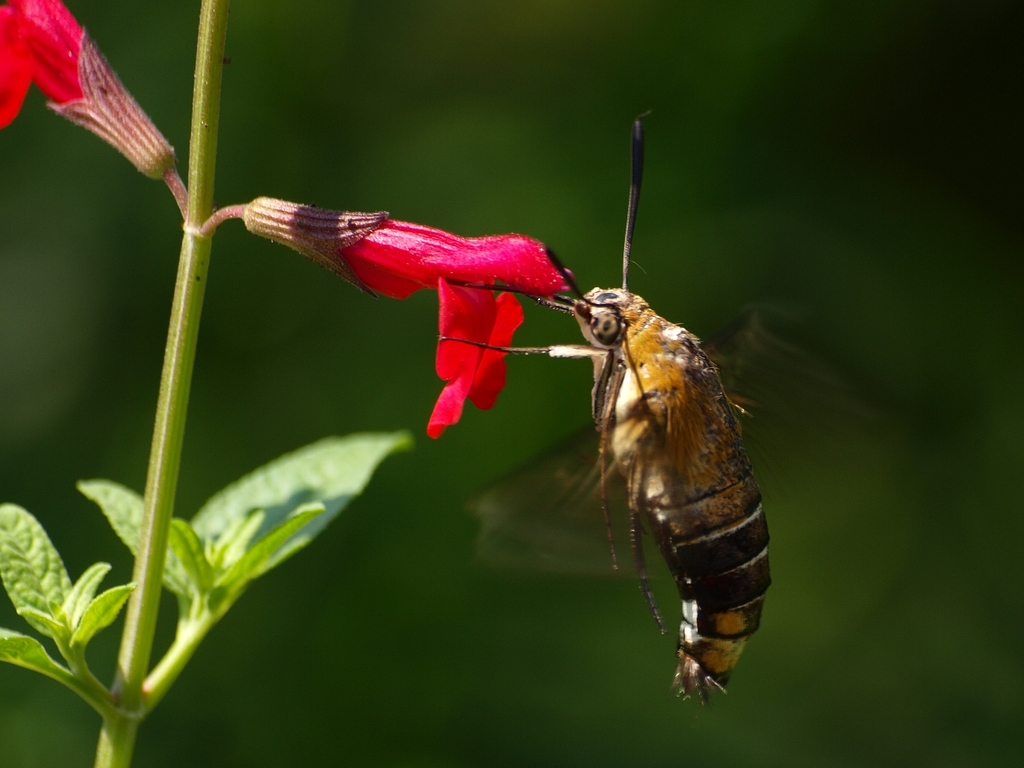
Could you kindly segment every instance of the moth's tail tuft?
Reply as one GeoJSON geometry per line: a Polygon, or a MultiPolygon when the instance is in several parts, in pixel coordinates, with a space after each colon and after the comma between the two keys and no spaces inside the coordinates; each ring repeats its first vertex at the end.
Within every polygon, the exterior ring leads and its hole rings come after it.
{"type": "Polygon", "coordinates": [[[686,698],[696,693],[703,704],[708,704],[710,691],[715,689],[725,694],[724,681],[720,682],[713,675],[708,672],[692,657],[680,651],[680,662],[677,668],[672,684],[671,689],[686,698]]]}

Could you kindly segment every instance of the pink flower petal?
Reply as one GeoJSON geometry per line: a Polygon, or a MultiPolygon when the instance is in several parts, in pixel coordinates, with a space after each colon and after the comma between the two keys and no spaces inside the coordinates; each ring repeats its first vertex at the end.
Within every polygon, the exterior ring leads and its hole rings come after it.
{"type": "MultiPolygon", "coordinates": [[[[474,405],[483,411],[492,408],[505,384],[507,371],[504,353],[493,350],[484,350],[468,397],[474,405]]],[[[506,347],[511,345],[513,333],[522,323],[524,319],[523,311],[518,301],[512,294],[502,293],[496,298],[497,314],[488,342],[492,346],[506,347]]]]}
{"type": "MultiPolygon", "coordinates": [[[[439,305],[439,331],[442,336],[487,343],[495,323],[497,308],[493,292],[489,290],[452,286],[442,278],[438,283],[439,305]]],[[[477,346],[453,341],[439,342],[436,360],[436,372],[441,378],[449,379],[471,362],[474,372],[485,350],[477,346]]]]}
{"type": "MultiPolygon", "coordinates": [[[[549,297],[566,287],[560,273],[554,268],[542,243],[517,234],[466,239],[437,229],[401,221],[387,220],[377,229],[354,244],[338,250],[338,255],[366,286],[382,294],[401,299],[421,288],[438,288],[440,335],[498,346],[509,346],[514,331],[523,321],[522,309],[514,296],[506,292],[496,299],[490,287],[500,291],[503,285],[537,297],[549,297]]],[[[466,398],[484,410],[492,407],[505,383],[506,369],[503,353],[456,341],[439,342],[436,359],[437,374],[446,382],[428,424],[428,434],[435,438],[460,419],[466,398]]]]}
{"type": "Polygon", "coordinates": [[[70,12],[60,0],[11,0],[10,5],[20,19],[21,35],[31,52],[32,58],[32,80],[53,103],[62,104],[83,98],[83,94],[79,79],[78,66],[83,30],[70,12]]]}
{"type": "Polygon", "coordinates": [[[0,128],[6,127],[17,116],[31,82],[32,66],[31,54],[21,38],[17,15],[11,6],[0,6],[0,128]]]}
{"type": "Polygon", "coordinates": [[[439,438],[448,426],[456,423],[460,420],[466,398],[472,382],[470,377],[457,377],[447,382],[437,401],[428,421],[427,430],[428,436],[435,439],[439,438]]]}
{"type": "Polygon", "coordinates": [[[342,250],[341,255],[368,286],[381,293],[396,298],[404,298],[417,289],[436,286],[439,278],[457,282],[489,285],[504,284],[536,296],[549,296],[564,288],[562,278],[552,266],[543,245],[537,241],[520,235],[504,235],[474,238],[464,238],[436,229],[407,222],[388,220],[378,229],[357,243],[342,250]]]}
{"type": "MultiPolygon", "coordinates": [[[[461,416],[464,404],[470,393],[484,350],[477,346],[454,341],[441,341],[438,346],[436,358],[436,369],[438,376],[447,381],[428,423],[428,436],[439,437],[446,427],[457,422],[461,416]]],[[[438,281],[439,304],[439,328],[441,335],[486,343],[491,335],[497,313],[497,307],[492,291],[450,285],[441,277],[438,281]]]]}

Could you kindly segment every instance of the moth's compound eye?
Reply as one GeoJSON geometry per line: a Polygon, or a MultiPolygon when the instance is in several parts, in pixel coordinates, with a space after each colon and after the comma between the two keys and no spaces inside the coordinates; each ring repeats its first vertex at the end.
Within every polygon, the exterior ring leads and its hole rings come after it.
{"type": "Polygon", "coordinates": [[[612,312],[602,312],[596,314],[591,318],[590,325],[591,331],[595,339],[601,344],[607,346],[612,346],[618,341],[622,328],[622,322],[616,313],[612,312]]]}

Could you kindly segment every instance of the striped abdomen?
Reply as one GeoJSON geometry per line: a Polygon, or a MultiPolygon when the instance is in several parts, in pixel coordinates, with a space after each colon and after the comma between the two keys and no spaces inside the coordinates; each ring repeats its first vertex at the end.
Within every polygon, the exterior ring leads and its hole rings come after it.
{"type": "Polygon", "coordinates": [[[727,682],[747,639],[758,628],[764,596],[770,582],[768,558],[768,531],[757,485],[750,473],[740,482],[684,506],[667,509],[651,498],[646,510],[653,534],[675,578],[682,600],[682,615],[678,648],[679,662],[674,685],[687,694],[705,691],[711,684],[721,688],[727,682]]]}

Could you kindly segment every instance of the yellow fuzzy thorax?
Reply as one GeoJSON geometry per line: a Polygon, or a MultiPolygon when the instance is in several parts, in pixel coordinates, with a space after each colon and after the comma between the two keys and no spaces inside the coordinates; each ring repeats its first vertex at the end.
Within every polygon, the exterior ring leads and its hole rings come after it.
{"type": "MultiPolygon", "coordinates": [[[[637,410],[637,417],[652,419],[654,430],[663,437],[655,451],[672,463],[683,480],[695,487],[713,487],[721,482],[723,464],[727,467],[731,452],[731,440],[721,441],[720,437],[730,432],[723,420],[728,418],[722,408],[716,406],[722,397],[720,386],[709,386],[708,369],[710,365],[702,354],[692,355],[683,339],[696,340],[688,332],[658,316],[641,297],[633,295],[621,312],[627,328],[622,343],[628,365],[637,379],[643,400],[643,410],[637,410]]],[[[710,381],[717,385],[717,376],[712,374],[710,381]]]]}

